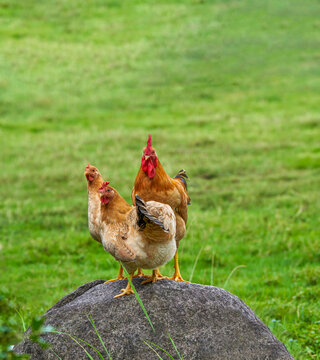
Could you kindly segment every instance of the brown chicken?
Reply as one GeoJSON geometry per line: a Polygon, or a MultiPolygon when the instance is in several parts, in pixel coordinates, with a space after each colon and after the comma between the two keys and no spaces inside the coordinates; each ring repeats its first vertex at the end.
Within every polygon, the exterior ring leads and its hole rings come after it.
{"type": "MultiPolygon", "coordinates": [[[[98,169],[92,165],[88,164],[85,169],[84,173],[87,179],[88,193],[88,220],[89,230],[91,237],[101,243],[100,235],[101,219],[100,198],[99,189],[103,183],[103,179],[98,169]]],[[[125,215],[132,207],[123,199],[117,210],[117,216],[119,221],[125,221],[125,215]]],[[[119,280],[124,279],[122,266],[120,265],[119,273],[115,279],[109,280],[105,282],[111,282],[119,280]]],[[[145,277],[140,267],[137,274],[133,277],[145,277]]]]}
{"type": "MultiPolygon", "coordinates": [[[[88,164],[85,170],[84,174],[87,179],[88,195],[88,221],[89,231],[92,238],[101,243],[100,229],[101,231],[101,205],[99,189],[103,183],[103,179],[98,169],[92,165],[88,164]]],[[[124,214],[128,212],[131,208],[129,204],[123,200],[123,203],[119,207],[118,214],[120,221],[124,221],[125,219],[124,214]]],[[[124,279],[122,266],[120,266],[119,272],[116,278],[105,282],[110,282],[119,280],[124,279]]]]}
{"type": "MultiPolygon", "coordinates": [[[[96,240],[101,241],[106,251],[115,257],[115,259],[121,262],[132,278],[134,273],[137,268],[153,269],[153,274],[144,283],[157,281],[159,277],[155,269],[171,260],[176,252],[176,243],[175,239],[176,225],[174,212],[168,205],[152,201],[145,202],[138,196],[135,198],[136,206],[130,206],[113,187],[109,186],[109,182],[102,183],[100,187],[96,188],[101,176],[97,169],[88,175],[89,167],[85,174],[88,180],[89,202],[90,209],[90,198],[96,200],[94,193],[99,196],[100,192],[100,205],[99,209],[95,206],[95,216],[89,216],[89,226],[90,232],[96,240]]],[[[133,293],[129,281],[127,287],[117,297],[128,294],[133,293]]]]}
{"type": "MultiPolygon", "coordinates": [[[[136,195],[141,196],[146,202],[151,200],[170,205],[174,212],[176,217],[176,236],[177,250],[179,245],[179,241],[184,237],[186,229],[187,215],[187,207],[190,203],[190,198],[187,192],[187,185],[186,181],[187,177],[185,170],[180,170],[178,174],[173,178],[169,177],[163,168],[158,158],[155,150],[152,146],[152,138],[149,134],[147,145],[144,149],[141,161],[141,166],[137,175],[132,192],[132,200],[135,205],[136,195]]],[[[175,255],[175,261],[174,265],[175,271],[173,277],[170,279],[177,281],[184,281],[181,276],[178,261],[178,249],[175,255]]]]}

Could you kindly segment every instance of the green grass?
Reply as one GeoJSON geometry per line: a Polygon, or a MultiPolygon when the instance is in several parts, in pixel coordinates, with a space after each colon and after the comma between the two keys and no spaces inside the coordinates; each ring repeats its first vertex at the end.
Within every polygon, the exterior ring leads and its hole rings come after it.
{"type": "MultiPolygon", "coordinates": [[[[284,343],[296,359],[319,359],[320,271],[319,187],[320,175],[320,88],[319,57],[320,4],[315,0],[271,0],[265,3],[258,0],[228,1],[191,0],[181,1],[142,1],[72,0],[68,1],[0,0],[0,135],[1,139],[0,210],[0,288],[16,305],[27,326],[33,316],[41,314],[64,295],[85,282],[114,277],[119,266],[89,235],[87,227],[87,199],[84,167],[90,160],[129,202],[131,189],[140,164],[141,152],[149,133],[153,133],[154,145],[165,168],[171,176],[183,167],[190,177],[191,206],[186,237],[182,240],[180,253],[182,276],[198,283],[223,286],[244,300],[284,343]],[[202,248],[194,270],[195,258],[202,248]]],[[[22,330],[20,315],[13,309],[10,322],[17,332],[22,330]]],[[[171,274],[173,270],[170,262],[161,272],[171,274]]]]}

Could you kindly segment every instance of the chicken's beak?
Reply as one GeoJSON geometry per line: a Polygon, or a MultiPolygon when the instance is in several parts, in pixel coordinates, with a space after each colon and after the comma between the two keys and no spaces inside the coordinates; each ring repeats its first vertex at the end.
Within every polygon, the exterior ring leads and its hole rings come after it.
{"type": "Polygon", "coordinates": [[[150,157],[150,155],[145,155],[144,159],[145,157],[145,160],[148,160],[150,157]]]}
{"type": "Polygon", "coordinates": [[[92,182],[94,180],[94,176],[91,175],[93,174],[89,173],[91,172],[85,171],[85,177],[86,177],[88,181],[92,182]]]}

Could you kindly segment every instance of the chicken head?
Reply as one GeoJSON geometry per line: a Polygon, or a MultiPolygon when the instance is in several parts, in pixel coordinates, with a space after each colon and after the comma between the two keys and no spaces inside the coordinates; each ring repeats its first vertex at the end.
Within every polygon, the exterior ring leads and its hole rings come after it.
{"type": "Polygon", "coordinates": [[[157,166],[157,155],[155,150],[152,146],[152,135],[149,135],[147,143],[147,146],[144,148],[142,157],[141,162],[141,167],[142,169],[148,176],[151,180],[154,177],[156,172],[155,169],[157,166]]]}

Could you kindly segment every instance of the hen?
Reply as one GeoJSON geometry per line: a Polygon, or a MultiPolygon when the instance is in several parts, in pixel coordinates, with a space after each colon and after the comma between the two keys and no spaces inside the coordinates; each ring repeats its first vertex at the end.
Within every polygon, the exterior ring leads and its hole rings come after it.
{"type": "MultiPolygon", "coordinates": [[[[92,238],[101,243],[101,237],[100,233],[101,227],[101,206],[99,188],[103,185],[103,180],[102,176],[97,168],[89,164],[85,168],[84,174],[87,179],[88,197],[88,221],[89,231],[92,238]]],[[[125,221],[125,215],[132,207],[123,199],[118,209],[118,221],[125,221]]],[[[122,266],[120,264],[120,269],[118,274],[116,278],[111,280],[105,282],[110,282],[119,280],[124,279],[122,266]]]]}
{"type": "MultiPolygon", "coordinates": [[[[153,269],[153,275],[142,283],[158,281],[159,277],[156,269],[172,259],[176,251],[176,244],[175,239],[176,227],[175,216],[170,206],[153,201],[144,202],[138,195],[136,198],[136,206],[130,206],[113,187],[109,186],[109,182],[101,183],[102,177],[96,168],[97,174],[89,185],[90,178],[88,181],[89,205],[90,208],[90,198],[96,199],[100,192],[100,207],[91,218],[93,222],[90,229],[91,235],[103,244],[105,250],[115,257],[115,259],[121,262],[132,278],[134,273],[137,268],[153,269]],[[98,183],[102,185],[98,189],[97,185],[98,183]],[[92,186],[94,182],[97,186],[92,186]]],[[[132,293],[132,291],[129,281],[127,287],[117,297],[132,293]]]]}
{"type": "MultiPolygon", "coordinates": [[[[146,201],[150,201],[151,200],[170,205],[174,212],[176,217],[176,237],[177,249],[179,245],[179,241],[185,236],[187,217],[187,207],[190,203],[190,198],[187,192],[187,185],[186,181],[187,177],[185,170],[180,170],[178,174],[173,178],[169,177],[163,168],[158,158],[155,150],[152,146],[152,138],[149,134],[147,145],[144,149],[141,161],[141,166],[137,175],[132,192],[132,200],[135,205],[135,199],[137,195],[141,197],[146,201]]],[[[175,255],[175,262],[174,266],[175,270],[173,277],[170,279],[177,281],[184,281],[181,276],[178,261],[178,250],[175,255]]]]}

